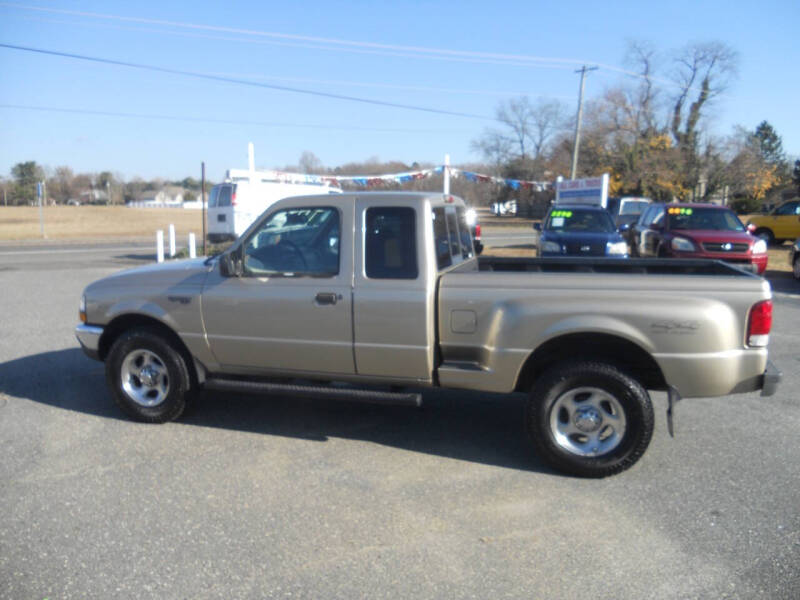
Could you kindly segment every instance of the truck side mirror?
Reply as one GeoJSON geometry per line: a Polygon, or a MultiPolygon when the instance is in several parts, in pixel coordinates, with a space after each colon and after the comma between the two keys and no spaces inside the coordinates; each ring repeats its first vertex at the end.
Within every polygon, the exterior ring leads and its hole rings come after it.
{"type": "Polygon", "coordinates": [[[630,230],[631,226],[629,223],[625,223],[621,225],[620,225],[618,229],[619,233],[624,233],[630,230]]]}
{"type": "Polygon", "coordinates": [[[243,266],[240,254],[236,251],[226,252],[220,256],[220,274],[224,277],[241,277],[243,273],[243,266]]]}
{"type": "Polygon", "coordinates": [[[542,224],[539,222],[537,222],[533,224],[533,229],[537,231],[541,231],[542,229],[542,224]]]}
{"type": "Polygon", "coordinates": [[[747,226],[747,231],[752,234],[753,233],[756,231],[756,225],[752,223],[749,223],[747,226]]]}

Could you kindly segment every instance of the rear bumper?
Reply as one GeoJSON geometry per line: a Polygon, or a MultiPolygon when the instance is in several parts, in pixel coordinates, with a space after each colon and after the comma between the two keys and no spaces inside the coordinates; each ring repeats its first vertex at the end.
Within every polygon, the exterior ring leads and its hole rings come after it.
{"type": "Polygon", "coordinates": [[[99,342],[103,332],[103,328],[95,326],[81,324],[76,327],[75,333],[82,349],[87,356],[95,360],[101,360],[99,354],[99,342]]]}

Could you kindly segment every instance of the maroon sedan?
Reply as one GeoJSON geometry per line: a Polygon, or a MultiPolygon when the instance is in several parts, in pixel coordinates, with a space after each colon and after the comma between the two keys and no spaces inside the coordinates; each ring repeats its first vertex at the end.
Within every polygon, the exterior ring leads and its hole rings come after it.
{"type": "Polygon", "coordinates": [[[639,219],[625,234],[633,256],[718,259],[755,273],[761,274],[765,271],[768,260],[766,243],[750,234],[733,211],[725,207],[709,204],[672,203],[668,204],[653,204],[645,210],[639,219]]]}

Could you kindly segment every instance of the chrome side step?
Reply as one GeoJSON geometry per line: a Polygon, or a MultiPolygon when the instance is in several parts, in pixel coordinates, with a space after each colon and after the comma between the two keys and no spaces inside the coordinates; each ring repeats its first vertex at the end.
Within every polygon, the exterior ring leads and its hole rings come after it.
{"type": "Polygon", "coordinates": [[[416,407],[420,407],[422,403],[422,393],[399,392],[335,387],[316,385],[290,384],[227,379],[211,378],[206,380],[203,387],[207,389],[230,392],[272,394],[293,397],[314,398],[358,402],[385,405],[400,405],[416,407]]]}

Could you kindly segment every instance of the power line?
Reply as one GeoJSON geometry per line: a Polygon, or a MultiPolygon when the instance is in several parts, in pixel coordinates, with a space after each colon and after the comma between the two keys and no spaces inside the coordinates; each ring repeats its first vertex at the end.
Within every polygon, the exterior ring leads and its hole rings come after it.
{"type": "MultiPolygon", "coordinates": [[[[346,47],[267,39],[254,39],[240,36],[234,37],[183,31],[175,31],[137,26],[129,27],[96,23],[83,23],[53,19],[25,17],[29,20],[82,27],[113,28],[118,30],[162,34],[167,35],[238,43],[276,46],[352,53],[359,54],[430,60],[476,64],[484,64],[530,68],[541,68],[571,70],[573,65],[565,64],[554,64],[523,62],[513,62],[506,60],[500,60],[456,57],[427,54],[418,54],[407,52],[346,47]]],[[[0,6],[5,5],[0,1],[0,6]]]]}
{"type": "Polygon", "coordinates": [[[496,119],[487,116],[384,101],[318,91],[264,83],[241,79],[141,64],[51,50],[0,43],[0,47],[21,51],[61,57],[98,63],[197,78],[202,79],[269,89],[361,103],[366,104],[445,115],[492,121],[496,119]]]}
{"type": "Polygon", "coordinates": [[[354,47],[428,54],[448,55],[453,56],[531,62],[562,63],[566,65],[573,65],[585,62],[577,59],[469,51],[418,46],[411,46],[343,39],[265,31],[225,26],[200,24],[187,22],[116,15],[64,9],[48,8],[0,1],[0,5],[23,10],[62,14],[89,18],[164,26],[194,30],[200,30],[262,37],[354,47]]]}
{"type": "MultiPolygon", "coordinates": [[[[279,45],[290,45],[320,49],[378,54],[405,57],[512,66],[571,69],[576,65],[593,64],[605,70],[644,80],[657,81],[663,84],[681,88],[680,84],[666,79],[649,76],[613,65],[580,59],[472,51],[391,44],[265,31],[234,27],[202,24],[71,10],[41,7],[8,2],[0,2],[0,6],[23,10],[67,15],[93,19],[118,21],[141,24],[146,24],[199,31],[208,31],[277,39],[295,42],[310,42],[327,46],[270,42],[279,45]]],[[[240,38],[216,38],[212,36],[199,36],[238,42],[265,43],[259,40],[244,40],[240,38]]],[[[179,33],[162,31],[161,33],[177,34],[179,33]]]]}
{"type": "MultiPolygon", "coordinates": [[[[429,129],[383,128],[371,128],[359,126],[336,126],[321,124],[308,124],[267,122],[259,121],[224,119],[153,114],[105,111],[99,110],[63,107],[5,104],[0,104],[0,108],[62,113],[112,117],[149,119],[182,122],[245,125],[251,125],[269,127],[301,128],[349,131],[357,131],[387,133],[426,133],[434,131],[429,129]]],[[[439,133],[454,133],[456,130],[434,130],[439,133]]]]}

